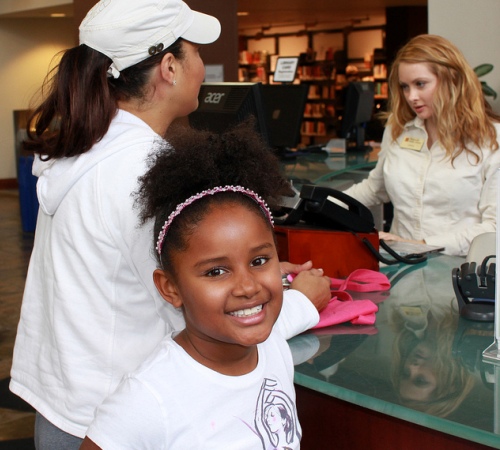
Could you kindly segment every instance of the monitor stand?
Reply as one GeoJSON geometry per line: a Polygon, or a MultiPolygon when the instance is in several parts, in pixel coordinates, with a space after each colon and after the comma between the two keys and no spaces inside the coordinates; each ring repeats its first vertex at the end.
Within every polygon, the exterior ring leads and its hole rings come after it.
{"type": "Polygon", "coordinates": [[[356,145],[354,146],[347,146],[346,151],[349,152],[365,153],[370,151],[373,150],[373,147],[369,145],[362,145],[360,146],[356,145]]]}
{"type": "Polygon", "coordinates": [[[296,151],[286,147],[276,148],[273,149],[274,154],[282,161],[295,160],[299,156],[305,156],[309,155],[317,159],[324,159],[329,155],[327,151],[323,150],[324,144],[320,145],[315,145],[302,148],[296,151]]]}
{"type": "Polygon", "coordinates": [[[355,126],[353,135],[355,136],[354,145],[347,144],[346,149],[347,152],[367,152],[373,149],[370,145],[365,145],[365,131],[364,127],[360,124],[355,126]]]}
{"type": "Polygon", "coordinates": [[[272,151],[276,157],[282,161],[293,160],[297,158],[296,152],[293,152],[290,148],[286,147],[274,147],[272,151]]]}

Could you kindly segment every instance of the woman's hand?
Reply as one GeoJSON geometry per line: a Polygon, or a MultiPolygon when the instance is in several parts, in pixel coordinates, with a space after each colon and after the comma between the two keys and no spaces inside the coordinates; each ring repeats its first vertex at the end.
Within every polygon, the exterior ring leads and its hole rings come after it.
{"type": "Polygon", "coordinates": [[[407,242],[415,244],[425,244],[425,240],[414,240],[401,238],[400,236],[393,234],[381,231],[379,233],[379,239],[383,239],[385,241],[394,241],[407,242]]]}

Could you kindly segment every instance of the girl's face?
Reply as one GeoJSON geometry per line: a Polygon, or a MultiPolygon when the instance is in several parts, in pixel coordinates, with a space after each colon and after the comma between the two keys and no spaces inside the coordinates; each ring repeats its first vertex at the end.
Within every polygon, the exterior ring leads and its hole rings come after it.
{"type": "Polygon", "coordinates": [[[401,63],[399,67],[399,82],[407,102],[411,108],[419,118],[425,121],[433,118],[433,98],[438,85],[438,79],[431,71],[427,63],[401,63]]]}
{"type": "Polygon", "coordinates": [[[176,274],[174,282],[179,301],[183,306],[187,332],[191,341],[195,340],[198,349],[205,344],[221,343],[234,344],[241,346],[252,346],[267,339],[281,309],[283,294],[279,262],[272,231],[259,214],[238,204],[232,203],[217,206],[208,212],[188,240],[188,249],[173,254],[173,263],[176,274]]]}
{"type": "Polygon", "coordinates": [[[201,84],[204,80],[205,76],[205,67],[199,52],[201,46],[187,41],[183,41],[183,45],[184,57],[181,62],[180,66],[181,68],[180,72],[176,78],[176,90],[180,97],[179,105],[181,105],[182,110],[178,116],[186,116],[198,108],[198,96],[201,84]]]}

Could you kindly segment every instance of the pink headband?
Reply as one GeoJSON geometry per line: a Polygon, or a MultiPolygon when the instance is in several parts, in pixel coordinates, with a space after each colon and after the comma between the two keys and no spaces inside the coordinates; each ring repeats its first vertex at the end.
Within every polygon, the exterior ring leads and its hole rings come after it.
{"type": "Polygon", "coordinates": [[[260,207],[265,214],[272,226],[274,226],[274,221],[270,210],[266,203],[258,194],[253,191],[240,186],[234,186],[228,185],[223,187],[221,186],[206,190],[205,190],[190,197],[182,203],[178,205],[175,209],[169,216],[163,226],[159,234],[156,247],[158,254],[161,255],[164,239],[170,226],[175,218],[188,206],[198,200],[210,195],[212,195],[223,192],[229,192],[242,193],[255,201],[260,207]]]}

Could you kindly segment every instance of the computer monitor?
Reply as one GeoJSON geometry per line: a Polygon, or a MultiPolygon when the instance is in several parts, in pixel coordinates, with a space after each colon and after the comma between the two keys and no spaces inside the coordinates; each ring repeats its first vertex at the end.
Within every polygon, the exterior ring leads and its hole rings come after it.
{"type": "Polygon", "coordinates": [[[241,82],[216,82],[212,83],[202,83],[198,97],[199,101],[198,109],[189,115],[189,121],[191,126],[195,128],[207,130],[218,133],[224,132],[226,129],[243,121],[250,116],[254,116],[256,130],[261,136],[264,141],[268,145],[268,137],[267,130],[264,118],[262,101],[261,96],[261,83],[241,82]]]}
{"type": "Polygon", "coordinates": [[[262,92],[262,100],[264,112],[264,118],[268,132],[269,144],[276,152],[278,155],[287,150],[297,147],[301,137],[301,127],[309,89],[307,85],[295,84],[270,84],[261,86],[262,92]]]}
{"type": "Polygon", "coordinates": [[[370,147],[365,145],[365,129],[366,123],[370,121],[372,117],[374,104],[374,82],[351,82],[346,89],[344,112],[342,119],[341,133],[341,137],[346,139],[346,150],[365,150],[370,147]]]}

